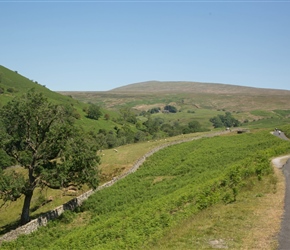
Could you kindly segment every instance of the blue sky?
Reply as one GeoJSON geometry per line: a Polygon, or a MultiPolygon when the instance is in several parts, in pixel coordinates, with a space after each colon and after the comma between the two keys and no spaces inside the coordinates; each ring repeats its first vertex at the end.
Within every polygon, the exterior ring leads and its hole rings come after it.
{"type": "Polygon", "coordinates": [[[133,83],[152,80],[167,81],[192,81],[221,83],[237,85],[290,90],[290,1],[137,1],[0,1],[0,64],[46,86],[53,91],[67,90],[76,91],[103,91],[133,83]]]}

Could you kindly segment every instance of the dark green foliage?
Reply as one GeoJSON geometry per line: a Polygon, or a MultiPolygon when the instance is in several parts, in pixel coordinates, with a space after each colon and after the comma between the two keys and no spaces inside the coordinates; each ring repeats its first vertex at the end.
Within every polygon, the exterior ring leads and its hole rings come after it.
{"type": "Polygon", "coordinates": [[[145,111],[141,111],[139,115],[142,116],[146,117],[147,114],[149,114],[145,111]]]}
{"type": "Polygon", "coordinates": [[[7,88],[7,92],[12,93],[17,92],[15,88],[11,87],[9,88],[7,88]]]}
{"type": "Polygon", "coordinates": [[[98,120],[102,115],[102,114],[101,110],[99,106],[95,104],[90,104],[87,112],[87,117],[91,119],[98,120]]]}
{"type": "Polygon", "coordinates": [[[154,108],[153,108],[149,110],[148,109],[148,113],[152,114],[157,113],[159,113],[161,109],[159,108],[161,107],[156,107],[154,108]]]}
{"type": "Polygon", "coordinates": [[[187,126],[182,125],[177,121],[176,120],[173,124],[165,123],[164,124],[164,120],[160,117],[158,117],[152,118],[150,115],[148,119],[144,124],[146,128],[146,130],[144,130],[152,135],[157,134],[159,133],[157,132],[162,132],[164,137],[165,136],[170,136],[168,137],[175,136],[181,134],[185,134],[199,132],[204,131],[204,129],[203,129],[198,121],[193,121],[189,122],[187,126]]]}
{"type": "Polygon", "coordinates": [[[129,123],[136,124],[137,120],[135,112],[130,108],[128,107],[122,107],[124,108],[120,108],[119,110],[121,117],[122,121],[120,122],[127,122],[129,123]]]}
{"type": "Polygon", "coordinates": [[[136,133],[135,132],[134,138],[134,142],[138,142],[146,140],[147,136],[145,132],[139,131],[136,133]]]}
{"type": "Polygon", "coordinates": [[[225,115],[219,115],[214,117],[210,119],[210,122],[212,122],[214,127],[216,128],[225,127],[238,127],[240,124],[240,122],[232,116],[230,112],[226,112],[225,115]]]}
{"type": "Polygon", "coordinates": [[[225,126],[220,116],[221,115],[214,117],[210,119],[210,122],[212,122],[214,128],[218,128],[225,127],[225,126]]]}
{"type": "Polygon", "coordinates": [[[146,126],[146,131],[150,133],[151,134],[157,133],[160,129],[160,127],[163,123],[164,122],[162,118],[156,117],[158,118],[152,118],[150,115],[148,119],[145,123],[144,121],[144,125],[146,126]]]}
{"type": "Polygon", "coordinates": [[[177,112],[177,108],[171,105],[166,105],[164,108],[164,110],[166,110],[171,113],[176,113],[177,112]]]}
{"type": "Polygon", "coordinates": [[[74,119],[72,113],[73,109],[70,105],[66,107],[50,103],[42,94],[31,90],[20,98],[16,98],[3,107],[0,111],[0,122],[2,125],[0,131],[0,147],[21,166],[28,172],[25,181],[22,175],[10,171],[1,173],[1,187],[0,192],[1,198],[8,200],[17,200],[22,193],[25,198],[21,218],[21,223],[24,224],[29,221],[29,209],[32,196],[36,187],[42,187],[57,188],[66,187],[71,185],[80,186],[84,184],[88,184],[93,187],[96,187],[98,183],[97,174],[97,167],[99,162],[99,158],[96,154],[97,148],[90,137],[86,136],[84,132],[74,126],[74,119]]]}
{"type": "Polygon", "coordinates": [[[189,128],[191,133],[203,131],[202,130],[200,123],[197,121],[191,121],[190,123],[189,121],[188,128],[189,128]]]}
{"type": "Polygon", "coordinates": [[[9,155],[7,155],[5,151],[0,147],[0,168],[3,169],[4,169],[13,165],[15,161],[14,161],[12,157],[9,157],[9,155]]]}
{"type": "Polygon", "coordinates": [[[171,125],[167,123],[163,124],[162,124],[160,128],[160,130],[168,134],[169,135],[175,134],[174,133],[174,126],[171,125]]]}
{"type": "Polygon", "coordinates": [[[128,144],[129,143],[133,143],[134,141],[135,133],[130,125],[126,124],[125,123],[122,127],[117,129],[117,137],[119,141],[118,145],[128,144]]]}
{"type": "Polygon", "coordinates": [[[24,178],[22,174],[17,173],[13,170],[4,172],[1,168],[0,170],[0,196],[1,198],[4,202],[9,201],[14,201],[18,199],[23,193],[23,189],[26,183],[24,178]]]}
{"type": "Polygon", "coordinates": [[[117,142],[118,142],[116,135],[111,131],[106,135],[106,143],[108,148],[112,148],[117,146],[117,142]]]}

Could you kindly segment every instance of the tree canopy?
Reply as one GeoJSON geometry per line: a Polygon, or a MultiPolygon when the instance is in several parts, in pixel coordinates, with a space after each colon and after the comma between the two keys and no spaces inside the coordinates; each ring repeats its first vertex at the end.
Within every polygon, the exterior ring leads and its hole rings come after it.
{"type": "Polygon", "coordinates": [[[171,113],[176,113],[177,112],[177,108],[171,105],[166,105],[164,108],[164,110],[166,110],[171,113]]]}
{"type": "Polygon", "coordinates": [[[90,104],[89,109],[88,107],[87,117],[91,119],[98,120],[102,115],[101,109],[100,106],[99,106],[95,104],[90,104]]]}
{"type": "Polygon", "coordinates": [[[14,171],[0,170],[0,197],[5,201],[11,200],[14,201],[24,194],[24,202],[21,217],[21,225],[30,221],[29,213],[31,198],[36,187],[47,187],[57,189],[67,187],[72,185],[79,186],[87,184],[91,187],[96,188],[98,184],[98,167],[100,160],[96,153],[97,149],[94,143],[90,141],[90,137],[85,135],[81,129],[74,126],[74,119],[72,115],[72,108],[59,105],[52,104],[40,93],[31,90],[20,98],[16,98],[3,107],[0,111],[0,148],[9,156],[15,160],[18,165],[26,170],[26,177],[14,171]]]}
{"type": "Polygon", "coordinates": [[[237,119],[234,118],[230,112],[226,112],[225,115],[220,115],[210,118],[210,122],[212,122],[212,123],[215,128],[224,127],[237,127],[241,124],[240,123],[237,119]]]}

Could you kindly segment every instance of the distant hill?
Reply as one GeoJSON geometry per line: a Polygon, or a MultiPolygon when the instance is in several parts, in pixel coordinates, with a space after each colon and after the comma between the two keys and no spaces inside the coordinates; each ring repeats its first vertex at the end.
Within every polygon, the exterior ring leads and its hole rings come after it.
{"type": "Polygon", "coordinates": [[[97,103],[110,109],[126,105],[138,110],[147,110],[153,107],[163,106],[170,103],[177,103],[180,109],[190,109],[196,107],[207,109],[223,110],[241,112],[249,112],[255,110],[266,110],[270,111],[279,110],[290,110],[290,90],[284,90],[259,88],[213,83],[190,82],[182,81],[148,81],[146,82],[134,83],[113,89],[109,91],[93,91],[79,92],[68,91],[59,93],[72,96],[76,99],[85,102],[97,103]]]}
{"type": "Polygon", "coordinates": [[[124,92],[128,93],[132,92],[139,93],[139,92],[146,93],[193,93],[216,94],[238,94],[263,95],[289,95],[290,91],[286,90],[282,90],[261,88],[248,87],[242,86],[214,83],[191,82],[187,81],[147,81],[145,82],[135,83],[113,89],[108,92],[124,92]]]}

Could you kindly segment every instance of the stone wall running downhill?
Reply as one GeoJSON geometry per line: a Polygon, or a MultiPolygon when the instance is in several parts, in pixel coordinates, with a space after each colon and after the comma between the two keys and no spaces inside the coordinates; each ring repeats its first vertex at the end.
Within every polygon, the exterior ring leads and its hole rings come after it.
{"type": "Polygon", "coordinates": [[[33,232],[39,228],[39,227],[47,225],[48,221],[55,219],[61,215],[65,210],[73,210],[77,207],[81,205],[89,196],[98,191],[111,186],[119,180],[134,172],[142,165],[146,158],[152,155],[159,150],[169,146],[186,142],[199,139],[205,137],[211,137],[220,135],[228,132],[227,130],[222,132],[212,133],[204,136],[196,137],[173,142],[162,145],[153,149],[137,160],[130,169],[126,172],[117,177],[110,181],[100,186],[94,190],[90,190],[77,197],[62,205],[57,207],[54,209],[40,216],[39,218],[32,220],[28,223],[22,226],[18,227],[18,228],[7,233],[0,237],[0,244],[4,241],[11,241],[16,239],[20,235],[25,234],[29,234],[33,232]]]}

